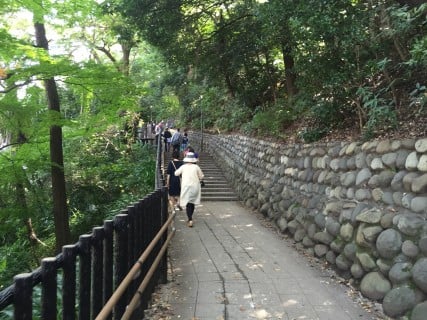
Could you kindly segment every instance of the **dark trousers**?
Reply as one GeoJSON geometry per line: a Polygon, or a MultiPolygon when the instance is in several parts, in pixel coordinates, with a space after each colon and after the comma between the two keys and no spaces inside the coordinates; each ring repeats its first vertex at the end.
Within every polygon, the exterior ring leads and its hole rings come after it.
{"type": "Polygon", "coordinates": [[[192,218],[195,208],[195,204],[191,203],[187,203],[186,208],[186,212],[188,219],[189,222],[190,220],[191,222],[192,218]]]}
{"type": "Polygon", "coordinates": [[[172,151],[176,151],[175,150],[179,152],[180,150],[180,144],[174,144],[172,145],[173,149],[172,151]]]}

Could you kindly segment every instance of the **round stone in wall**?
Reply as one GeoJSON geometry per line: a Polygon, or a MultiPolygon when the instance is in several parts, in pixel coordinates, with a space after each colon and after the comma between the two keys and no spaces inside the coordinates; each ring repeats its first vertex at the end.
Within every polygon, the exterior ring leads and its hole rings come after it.
{"type": "Polygon", "coordinates": [[[370,179],[372,175],[371,171],[367,168],[363,168],[357,175],[356,180],[356,186],[360,186],[365,183],[370,179]]]}
{"type": "Polygon", "coordinates": [[[424,320],[426,319],[427,311],[427,301],[424,301],[424,302],[417,304],[413,309],[411,316],[411,320],[424,320]]]}
{"type": "Polygon", "coordinates": [[[411,210],[418,213],[427,213],[427,197],[415,197],[413,198],[412,198],[410,206],[411,210]]]}
{"type": "Polygon", "coordinates": [[[354,263],[351,267],[350,271],[354,278],[358,279],[362,277],[364,274],[365,273],[361,265],[357,263],[354,263]]]}
{"type": "Polygon", "coordinates": [[[413,151],[415,152],[410,153],[407,158],[405,164],[405,168],[408,170],[413,170],[417,169],[418,161],[419,161],[418,159],[417,152],[413,151]]]}
{"type": "Polygon", "coordinates": [[[427,293],[427,258],[422,258],[417,261],[412,269],[412,277],[415,283],[423,292],[427,293]]]}
{"type": "Polygon", "coordinates": [[[340,229],[340,235],[345,241],[349,241],[352,239],[353,235],[354,228],[353,227],[350,223],[345,223],[347,224],[342,225],[340,229]]]}
{"type": "Polygon", "coordinates": [[[413,236],[417,235],[419,231],[425,224],[425,220],[421,217],[417,215],[413,214],[403,214],[399,219],[397,225],[398,229],[404,234],[409,236],[413,236]]]}
{"type": "Polygon", "coordinates": [[[406,283],[411,277],[412,273],[411,275],[412,264],[408,262],[400,262],[393,265],[389,272],[389,278],[390,280],[394,285],[406,283]]]}
{"type": "Polygon", "coordinates": [[[391,268],[392,262],[381,258],[377,260],[376,263],[381,272],[385,275],[387,275],[391,268]]]}
{"type": "Polygon", "coordinates": [[[287,228],[287,222],[285,218],[284,217],[280,217],[277,222],[277,224],[281,232],[284,232],[287,228]]]}
{"type": "Polygon", "coordinates": [[[360,288],[363,295],[367,297],[375,300],[379,300],[383,299],[387,292],[391,291],[391,284],[381,273],[377,272],[371,272],[366,275],[362,279],[360,288]]]}
{"type": "Polygon", "coordinates": [[[350,269],[351,263],[343,254],[340,254],[336,259],[336,264],[339,269],[342,270],[346,271],[350,269]]]}
{"type": "Polygon", "coordinates": [[[427,152],[427,138],[422,139],[418,140],[417,140],[415,144],[415,148],[417,152],[423,153],[427,152]]]}
{"type": "Polygon", "coordinates": [[[356,221],[365,222],[371,224],[375,224],[380,222],[382,215],[382,211],[376,208],[367,208],[363,210],[356,216],[356,221]]]}
{"type": "Polygon", "coordinates": [[[387,139],[388,140],[383,140],[378,143],[376,150],[377,153],[383,154],[388,152],[391,151],[391,141],[387,139]]]}
{"type": "Polygon", "coordinates": [[[331,264],[335,264],[336,262],[336,257],[335,253],[331,250],[327,252],[325,257],[327,261],[331,264]]]}
{"type": "Polygon", "coordinates": [[[415,245],[413,241],[409,240],[405,240],[402,245],[402,253],[406,256],[411,257],[409,258],[414,258],[418,255],[420,250],[419,250],[418,246],[415,245]]]}
{"type": "Polygon", "coordinates": [[[376,270],[376,264],[374,260],[370,254],[366,252],[359,252],[361,253],[357,253],[357,258],[362,266],[364,270],[369,271],[373,271],[375,268],[376,270]]]}
{"type": "Polygon", "coordinates": [[[393,229],[387,229],[380,234],[377,239],[376,244],[377,249],[380,256],[384,258],[388,258],[388,259],[392,258],[399,253],[400,253],[402,244],[402,239],[401,234],[397,231],[393,229]]]}
{"type": "Polygon", "coordinates": [[[424,174],[414,179],[411,186],[412,191],[418,193],[423,193],[427,192],[427,174],[424,174]]]}
{"type": "Polygon", "coordinates": [[[371,165],[370,165],[372,170],[379,170],[384,168],[384,166],[382,160],[379,158],[374,158],[371,163],[371,165]]]}
{"type": "Polygon", "coordinates": [[[418,161],[417,169],[422,172],[427,172],[427,155],[422,155],[420,158],[419,163],[418,161]]]}
{"type": "Polygon", "coordinates": [[[391,168],[395,168],[396,166],[397,153],[387,153],[381,157],[382,162],[388,167],[391,168]]]}
{"type": "Polygon", "coordinates": [[[383,309],[386,315],[394,318],[405,315],[405,313],[413,308],[416,304],[416,298],[414,290],[406,286],[394,288],[385,295],[383,302],[383,309]]]}

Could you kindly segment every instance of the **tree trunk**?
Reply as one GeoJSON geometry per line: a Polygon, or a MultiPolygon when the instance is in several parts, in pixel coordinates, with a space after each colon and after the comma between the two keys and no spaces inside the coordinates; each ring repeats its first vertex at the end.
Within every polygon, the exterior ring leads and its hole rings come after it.
{"type": "Polygon", "coordinates": [[[126,43],[122,43],[121,45],[122,51],[122,64],[121,68],[122,73],[126,76],[130,76],[129,75],[130,69],[129,71],[130,65],[130,55],[132,47],[132,46],[126,43]]]}
{"type": "MultiPolygon", "coordinates": [[[[68,217],[68,212],[66,198],[66,191],[63,159],[62,136],[62,130],[61,126],[53,124],[50,128],[50,152],[52,184],[53,210],[56,241],[56,251],[60,252],[62,247],[70,242],[71,238],[68,217]]],[[[55,80],[52,78],[44,80],[44,82],[49,110],[59,114],[60,111],[60,105],[58,93],[55,80]]],[[[48,52],[48,42],[46,37],[45,28],[43,23],[36,22],[35,25],[36,43],[37,47],[43,48],[48,52]]]]}
{"type": "Polygon", "coordinates": [[[295,83],[296,79],[296,75],[294,71],[294,60],[291,54],[289,49],[285,46],[282,46],[283,62],[284,60],[285,70],[285,76],[286,86],[288,97],[291,101],[293,97],[298,91],[295,83]]]}

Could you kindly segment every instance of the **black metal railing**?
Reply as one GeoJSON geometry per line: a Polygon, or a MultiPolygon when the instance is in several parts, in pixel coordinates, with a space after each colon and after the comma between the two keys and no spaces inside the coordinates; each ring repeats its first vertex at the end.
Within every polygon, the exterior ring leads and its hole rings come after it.
{"type": "Polygon", "coordinates": [[[95,319],[102,310],[107,315],[101,319],[121,319],[130,303],[133,305],[132,314],[142,320],[144,310],[157,283],[167,281],[167,245],[173,233],[168,235],[168,229],[174,216],[168,217],[168,209],[167,190],[164,186],[161,139],[157,143],[156,182],[156,190],[123,210],[111,220],[104,221],[103,226],[93,228],[92,233],[80,235],[78,243],[64,246],[61,253],[55,257],[43,258],[41,266],[32,272],[15,275],[13,284],[0,292],[0,310],[13,308],[13,318],[22,320],[38,318],[45,319],[95,319]],[[112,304],[111,310],[103,310],[104,306],[111,301],[117,288],[122,288],[122,292],[112,304]],[[41,287],[41,296],[34,295],[36,287],[41,287]],[[126,280],[126,286],[120,285],[126,280]],[[132,277],[127,276],[131,270],[132,277]]]}

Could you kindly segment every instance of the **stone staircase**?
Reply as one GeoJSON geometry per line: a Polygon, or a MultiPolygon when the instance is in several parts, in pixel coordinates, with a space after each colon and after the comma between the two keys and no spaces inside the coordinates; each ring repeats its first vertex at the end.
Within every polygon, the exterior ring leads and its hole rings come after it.
{"type": "MultiPolygon", "coordinates": [[[[202,201],[239,201],[238,196],[230,186],[223,173],[220,168],[216,164],[212,156],[209,153],[203,152],[199,154],[199,160],[198,164],[202,170],[205,176],[204,179],[205,185],[202,189],[202,201]]],[[[169,163],[171,154],[169,152],[165,154],[165,167],[169,163]]]]}

